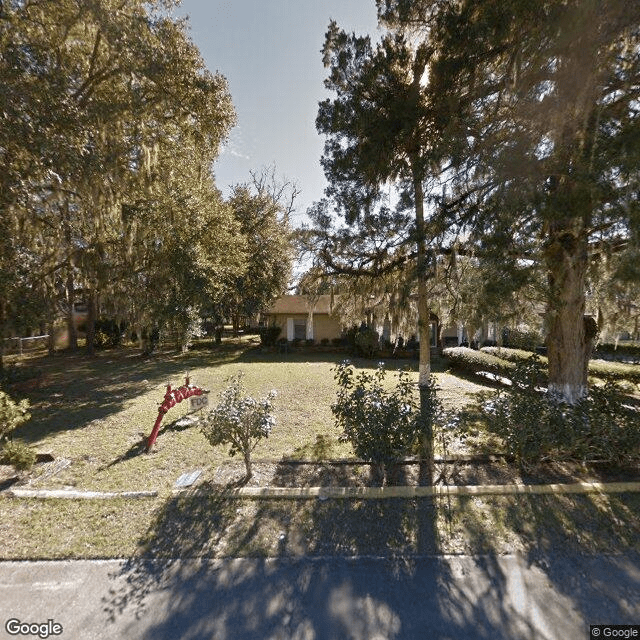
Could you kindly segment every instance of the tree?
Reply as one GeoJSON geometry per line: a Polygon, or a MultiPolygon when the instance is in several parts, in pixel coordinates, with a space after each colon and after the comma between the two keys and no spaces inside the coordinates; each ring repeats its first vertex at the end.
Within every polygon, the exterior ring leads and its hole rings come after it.
{"type": "Polygon", "coordinates": [[[239,316],[251,317],[266,309],[271,302],[286,290],[291,274],[293,255],[292,233],[289,220],[298,191],[294,185],[286,181],[280,183],[276,180],[273,170],[266,169],[259,173],[253,173],[251,183],[235,185],[228,202],[246,247],[246,264],[244,270],[235,277],[230,295],[225,305],[233,321],[234,331],[238,330],[239,316]]]}
{"type": "Polygon", "coordinates": [[[640,5],[620,0],[602,2],[546,0],[501,3],[491,0],[454,2],[378,0],[379,15],[386,24],[402,32],[409,29],[431,45],[434,52],[427,91],[444,128],[454,171],[453,188],[445,205],[450,216],[466,225],[472,240],[503,237],[503,254],[515,253],[535,260],[544,266],[547,275],[546,314],[550,393],[572,404],[587,393],[587,365],[596,330],[593,322],[585,318],[586,283],[590,256],[605,250],[637,254],[640,225],[638,198],[640,155],[637,142],[640,131],[638,96],[640,5]]]}
{"type": "MultiPolygon", "coordinates": [[[[438,233],[425,218],[425,182],[436,174],[436,158],[432,141],[432,114],[422,86],[431,52],[425,44],[413,45],[403,34],[386,34],[374,48],[369,38],[346,34],[331,21],[323,50],[325,66],[331,69],[325,84],[337,97],[321,102],[316,122],[317,130],[327,136],[322,163],[330,186],[327,191],[350,227],[360,227],[354,235],[344,231],[340,234],[339,243],[352,246],[346,251],[363,251],[374,268],[368,275],[376,276],[403,265],[407,258],[407,242],[415,246],[413,280],[417,284],[418,329],[420,342],[419,386],[423,421],[430,423],[428,392],[430,368],[429,338],[430,322],[427,281],[429,267],[427,251],[428,244],[438,233]],[[390,183],[400,192],[400,207],[394,212],[384,205],[376,209],[390,183]],[[405,212],[412,209],[413,221],[405,212]]],[[[432,447],[430,428],[424,428],[423,455],[430,460],[432,447]]],[[[317,211],[316,220],[319,226],[327,224],[325,212],[317,211]]],[[[360,267],[352,275],[366,275],[360,267]]]]}
{"type": "Polygon", "coordinates": [[[225,445],[230,445],[229,455],[233,456],[237,453],[242,453],[246,470],[245,481],[249,480],[252,475],[251,453],[263,438],[268,437],[275,423],[275,418],[273,414],[274,400],[277,394],[273,389],[266,397],[258,399],[245,395],[245,389],[242,380],[244,374],[240,372],[226,381],[230,383],[225,390],[220,394],[219,403],[205,418],[202,428],[203,433],[212,446],[225,445]]]}
{"type": "MultiPolygon", "coordinates": [[[[8,217],[13,251],[35,256],[34,280],[45,285],[50,326],[64,301],[70,314],[79,288],[89,308],[87,347],[92,352],[92,326],[100,308],[118,309],[136,296],[139,285],[163,281],[158,275],[166,264],[148,258],[168,250],[168,240],[177,234],[179,223],[202,231],[201,219],[213,224],[222,223],[224,216],[207,216],[209,209],[219,212],[210,167],[235,118],[225,78],[208,72],[196,47],[188,40],[184,23],[166,15],[172,2],[135,0],[86,2],[37,0],[29,3],[4,3],[0,9],[0,78],[5,88],[0,99],[0,155],[6,170],[0,179],[0,210],[8,217]]],[[[229,272],[234,269],[236,244],[232,242],[228,252],[203,251],[217,264],[227,259],[229,272]]],[[[156,298],[148,298],[147,316],[155,311],[156,298]]],[[[196,264],[202,255],[186,263],[196,264]]]]}

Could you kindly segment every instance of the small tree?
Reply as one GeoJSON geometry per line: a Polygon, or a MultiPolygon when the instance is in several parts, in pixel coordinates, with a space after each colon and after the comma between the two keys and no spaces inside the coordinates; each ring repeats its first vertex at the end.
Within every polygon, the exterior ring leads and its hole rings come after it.
{"type": "Polygon", "coordinates": [[[231,445],[228,455],[233,456],[239,452],[243,454],[246,470],[247,481],[252,475],[250,454],[261,439],[268,437],[275,423],[275,418],[272,413],[273,405],[273,400],[276,396],[276,391],[272,390],[266,397],[258,400],[244,394],[245,389],[242,383],[244,373],[240,372],[227,380],[229,386],[221,393],[218,405],[206,416],[202,430],[205,436],[212,446],[227,444],[231,445]]]}
{"type": "Polygon", "coordinates": [[[3,463],[12,465],[19,470],[29,469],[34,463],[37,458],[34,451],[22,441],[13,441],[9,439],[15,429],[30,418],[28,410],[29,404],[27,400],[16,402],[6,393],[0,389],[0,459],[3,463]]]}
{"type": "Polygon", "coordinates": [[[0,389],[0,443],[1,445],[19,425],[29,420],[30,416],[28,410],[29,404],[27,400],[23,400],[16,402],[6,393],[0,389]]]}
{"type": "MultiPolygon", "coordinates": [[[[373,374],[362,371],[356,376],[352,364],[345,360],[336,367],[334,376],[339,386],[336,402],[331,407],[337,426],[343,429],[342,440],[350,442],[356,455],[378,466],[380,470],[393,464],[422,443],[425,428],[413,382],[406,371],[399,371],[396,387],[389,390],[384,383],[386,376],[384,363],[380,363],[373,374]]],[[[430,376],[428,390],[428,418],[431,423],[439,408],[434,381],[430,376]]]]}

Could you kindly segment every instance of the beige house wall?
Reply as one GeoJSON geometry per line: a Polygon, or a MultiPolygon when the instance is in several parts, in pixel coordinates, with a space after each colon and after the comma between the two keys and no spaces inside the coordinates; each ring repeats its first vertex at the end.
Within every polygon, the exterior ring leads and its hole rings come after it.
{"type": "MultiPolygon", "coordinates": [[[[340,338],[342,333],[342,328],[339,320],[337,317],[324,314],[313,314],[313,338],[316,343],[324,339],[331,340],[335,338],[340,338]]],[[[287,338],[287,322],[289,318],[300,321],[307,321],[308,317],[307,314],[274,314],[269,317],[272,323],[281,328],[279,338],[287,338]]]]}
{"type": "Polygon", "coordinates": [[[342,328],[339,319],[334,316],[322,314],[314,315],[314,340],[318,342],[324,339],[330,340],[341,337],[342,333],[342,328]]]}

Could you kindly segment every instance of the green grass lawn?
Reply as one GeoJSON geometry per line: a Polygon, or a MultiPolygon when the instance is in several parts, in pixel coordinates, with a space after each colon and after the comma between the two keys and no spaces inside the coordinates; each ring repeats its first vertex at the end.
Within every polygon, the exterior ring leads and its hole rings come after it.
{"type": "MultiPolygon", "coordinates": [[[[175,387],[182,383],[187,370],[193,383],[210,390],[210,406],[215,404],[227,378],[242,370],[248,394],[262,396],[272,389],[276,389],[276,425],[269,438],[259,443],[253,454],[255,459],[307,458],[317,456],[318,436],[322,436],[324,457],[345,458],[354,456],[350,445],[338,441],[339,431],[335,426],[330,407],[337,390],[331,369],[346,356],[332,353],[263,353],[255,337],[226,342],[219,348],[195,350],[183,355],[164,354],[144,359],[131,350],[106,351],[92,359],[66,354],[33,360],[29,364],[42,370],[45,382],[40,390],[30,394],[32,419],[13,434],[41,450],[50,450],[56,457],[72,460],[65,470],[35,484],[52,488],[67,486],[95,490],[168,490],[183,472],[205,468],[205,478],[229,455],[225,447],[212,448],[197,427],[182,428],[174,424],[188,412],[188,400],[176,406],[164,416],[159,437],[151,454],[142,453],[142,443],[151,431],[168,382],[175,387]]],[[[435,373],[446,406],[461,406],[485,387],[441,371],[435,373]]],[[[410,366],[417,381],[416,363],[412,361],[391,361],[389,368],[410,366]]],[[[377,361],[353,360],[357,367],[375,368],[377,361]]]]}
{"type": "MultiPolygon", "coordinates": [[[[34,357],[21,363],[41,369],[45,377],[42,389],[30,392],[32,419],[15,433],[40,450],[51,450],[56,457],[70,460],[69,466],[48,478],[39,478],[37,468],[30,482],[34,488],[72,487],[108,491],[159,490],[159,499],[98,501],[49,500],[45,501],[0,497],[0,558],[125,557],[135,554],[199,556],[385,553],[420,553],[526,549],[542,541],[579,540],[590,550],[638,547],[640,500],[634,493],[609,499],[585,496],[498,497],[425,500],[252,501],[228,498],[210,482],[218,466],[230,459],[225,447],[212,448],[197,427],[171,428],[187,412],[187,401],[169,411],[152,454],[143,454],[141,444],[151,431],[167,382],[177,387],[188,370],[194,383],[211,390],[210,401],[213,405],[227,378],[242,369],[249,394],[262,395],[274,388],[278,393],[276,409],[277,424],[270,437],[255,449],[253,459],[312,458],[351,458],[351,446],[339,442],[330,407],[337,391],[331,370],[345,355],[329,353],[264,353],[255,338],[225,341],[221,347],[196,349],[184,355],[163,354],[145,359],[132,350],[107,351],[90,360],[80,355],[61,354],[54,357],[34,357]],[[200,488],[179,496],[170,492],[181,473],[203,468],[200,488]]],[[[480,382],[450,373],[436,360],[433,367],[445,408],[472,405],[477,393],[489,389],[480,382]]],[[[481,429],[466,442],[474,451],[500,444],[482,437],[481,429]]],[[[410,366],[417,381],[416,361],[390,361],[389,367],[410,366]]],[[[355,361],[357,367],[375,368],[376,361],[355,361]]]]}

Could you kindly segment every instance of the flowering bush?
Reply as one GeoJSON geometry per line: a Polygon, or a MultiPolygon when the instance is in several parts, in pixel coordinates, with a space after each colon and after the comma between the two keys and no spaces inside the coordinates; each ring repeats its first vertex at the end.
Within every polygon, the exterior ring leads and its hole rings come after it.
{"type": "Polygon", "coordinates": [[[22,423],[27,421],[30,417],[28,410],[29,404],[27,400],[23,400],[19,402],[15,402],[9,395],[0,389],[0,443],[5,439],[22,423]]]}
{"type": "Polygon", "coordinates": [[[12,441],[8,439],[16,428],[31,418],[28,410],[29,404],[26,399],[16,403],[5,391],[0,390],[0,461],[4,464],[9,464],[20,470],[29,468],[35,463],[35,452],[22,441],[12,441]]]}
{"type": "MultiPolygon", "coordinates": [[[[373,374],[362,371],[356,377],[353,367],[349,361],[344,361],[335,368],[335,378],[339,386],[336,402],[331,407],[338,427],[343,429],[341,440],[350,442],[357,456],[374,463],[387,466],[399,460],[419,444],[424,424],[421,419],[418,400],[414,385],[406,371],[399,371],[397,385],[391,390],[386,389],[384,385],[386,374],[384,363],[380,363],[373,374]]],[[[435,385],[432,378],[430,389],[435,400],[435,385]]],[[[434,409],[437,403],[434,399],[434,409]]]]}
{"type": "Polygon", "coordinates": [[[242,382],[243,373],[241,372],[227,380],[230,384],[220,395],[218,405],[211,411],[207,415],[203,421],[202,431],[212,446],[231,444],[229,455],[233,456],[238,453],[243,453],[246,470],[246,479],[250,478],[252,474],[250,454],[261,439],[268,437],[275,423],[275,418],[272,413],[273,401],[276,396],[276,391],[272,390],[266,397],[258,400],[244,394],[244,388],[242,382]]]}

